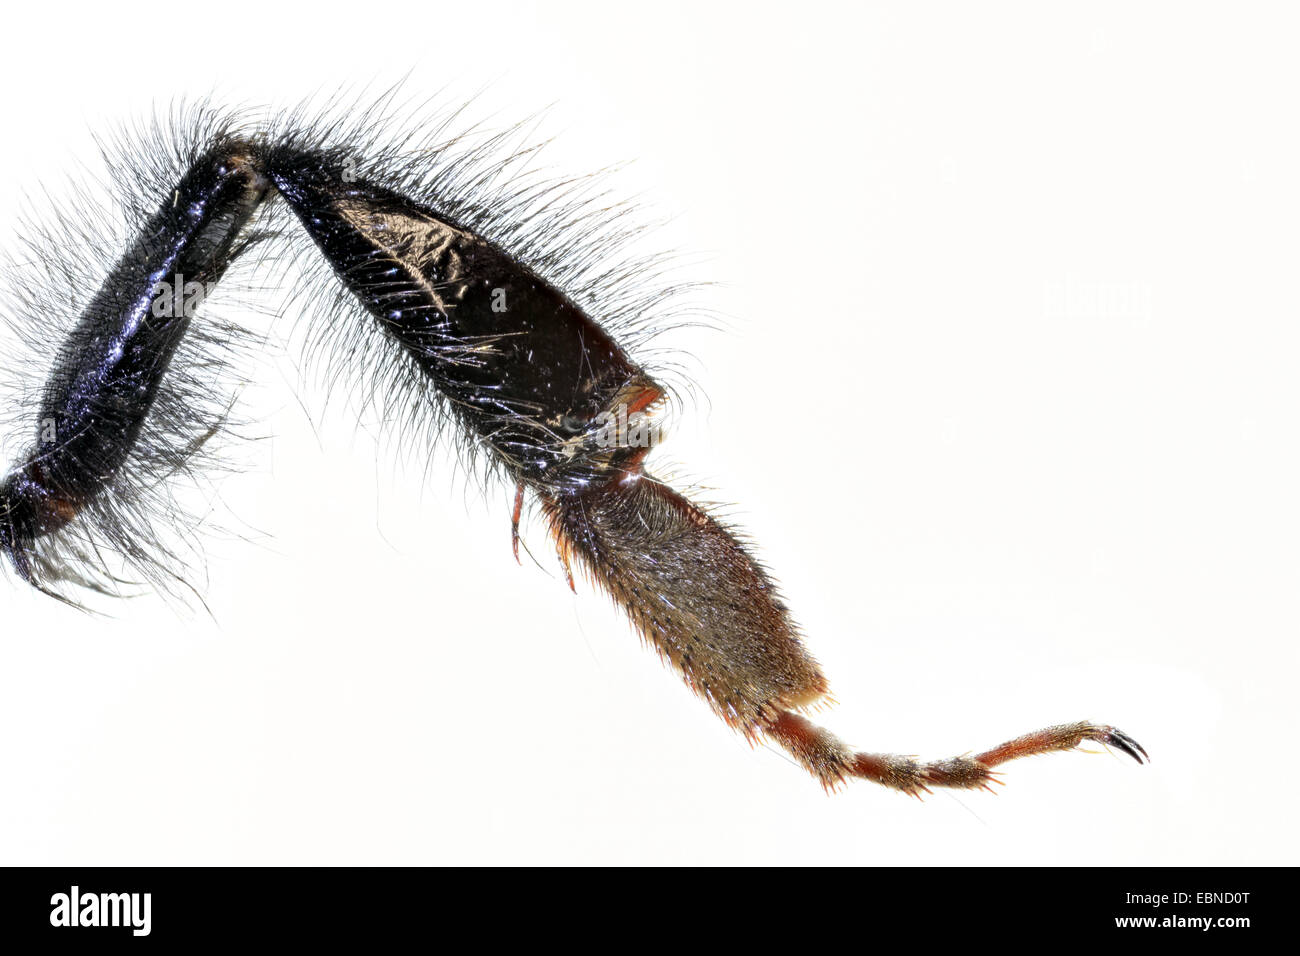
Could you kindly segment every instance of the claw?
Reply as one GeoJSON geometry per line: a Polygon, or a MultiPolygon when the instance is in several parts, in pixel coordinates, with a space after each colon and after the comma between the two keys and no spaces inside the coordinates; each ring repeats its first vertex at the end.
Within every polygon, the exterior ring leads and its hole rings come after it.
{"type": "Polygon", "coordinates": [[[1150,761],[1149,756],[1143,747],[1132,737],[1115,728],[1109,728],[1101,739],[1103,743],[1113,746],[1130,756],[1139,764],[1150,761]]]}

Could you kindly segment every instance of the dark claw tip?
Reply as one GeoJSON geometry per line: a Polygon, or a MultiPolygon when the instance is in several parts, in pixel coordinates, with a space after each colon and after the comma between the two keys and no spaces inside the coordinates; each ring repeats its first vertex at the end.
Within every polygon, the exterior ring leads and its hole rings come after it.
{"type": "Polygon", "coordinates": [[[1115,747],[1127,754],[1140,764],[1151,760],[1143,747],[1129,735],[1115,728],[1110,728],[1105,737],[1104,742],[1115,747]]]}

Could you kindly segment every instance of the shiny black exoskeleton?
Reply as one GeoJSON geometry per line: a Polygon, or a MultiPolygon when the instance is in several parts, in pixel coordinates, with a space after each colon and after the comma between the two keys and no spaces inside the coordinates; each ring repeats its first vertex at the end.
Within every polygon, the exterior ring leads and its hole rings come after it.
{"type": "Polygon", "coordinates": [[[605,331],[562,292],[488,241],[442,214],[392,190],[356,179],[334,162],[315,152],[281,149],[267,153],[267,174],[345,285],[430,378],[462,423],[482,439],[514,479],[546,486],[589,483],[609,471],[611,462],[589,438],[598,417],[622,404],[644,407],[659,396],[658,388],[605,331]]]}

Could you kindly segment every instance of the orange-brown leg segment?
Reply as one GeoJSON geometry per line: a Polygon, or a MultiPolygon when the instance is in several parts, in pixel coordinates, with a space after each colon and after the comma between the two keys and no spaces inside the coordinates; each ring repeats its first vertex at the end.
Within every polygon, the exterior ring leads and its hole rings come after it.
{"type": "Polygon", "coordinates": [[[562,567],[565,576],[566,582],[571,592],[576,593],[575,583],[568,554],[563,545],[557,542],[557,555],[562,567]]]}
{"type": "Polygon", "coordinates": [[[1020,757],[1074,749],[1087,739],[1115,747],[1142,763],[1147,752],[1132,738],[1113,727],[1083,722],[1050,727],[1015,739],[975,756],[961,756],[933,762],[920,762],[910,756],[855,752],[832,734],[794,712],[782,711],[764,725],[765,733],[786,750],[828,790],[833,790],[850,777],[864,778],[917,797],[935,787],[992,790],[989,783],[1001,783],[993,776],[992,767],[1020,757]]]}
{"type": "Polygon", "coordinates": [[[517,563],[521,563],[519,556],[519,526],[521,518],[524,497],[525,485],[520,481],[517,485],[512,517],[512,550],[517,563]]]}
{"type": "Polygon", "coordinates": [[[590,578],[625,608],[637,629],[729,725],[753,738],[764,734],[782,746],[829,791],[851,777],[864,778],[917,797],[935,787],[993,790],[994,767],[1021,756],[1075,748],[1086,739],[1112,745],[1141,762],[1146,753],[1132,738],[1111,727],[1084,722],[1053,727],[1012,740],[984,753],[925,763],[908,756],[857,752],[798,713],[825,700],[828,682],[806,647],[773,582],[726,526],[677,492],[644,474],[632,474],[628,480],[608,482],[562,495],[539,494],[571,588],[568,556],[575,556],[590,578]]]}

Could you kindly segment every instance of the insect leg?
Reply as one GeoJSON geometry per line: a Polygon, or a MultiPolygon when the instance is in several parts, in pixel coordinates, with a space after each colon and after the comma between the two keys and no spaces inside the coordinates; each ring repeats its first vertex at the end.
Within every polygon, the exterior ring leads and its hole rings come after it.
{"type": "Polygon", "coordinates": [[[909,756],[857,752],[797,712],[824,697],[828,684],[806,650],[771,581],[728,530],[677,493],[641,474],[599,488],[541,499],[562,547],[578,556],[591,578],[625,608],[642,634],[726,720],[752,738],[764,734],[785,749],[828,790],[855,776],[917,796],[935,787],[991,789],[992,768],[1019,757],[1074,749],[1087,739],[1113,746],[1141,762],[1147,752],[1132,738],[1113,727],[1082,722],[1052,727],[1020,737],[980,754],[922,763],[909,756]]]}
{"type": "Polygon", "coordinates": [[[1074,748],[1084,738],[1111,743],[1137,757],[1138,745],[1114,729],[1081,723],[1039,732],[979,756],[923,764],[906,757],[856,753],[797,713],[826,699],[827,682],[770,579],[733,532],[701,508],[643,471],[647,446],[598,440],[597,423],[613,414],[643,414],[661,400],[662,391],[607,334],[564,294],[493,244],[434,209],[382,186],[347,177],[327,155],[284,148],[269,155],[268,174],[345,286],[430,379],[466,428],[479,437],[512,480],[538,495],[572,588],[571,558],[626,611],[638,631],[723,720],[752,739],[767,735],[780,744],[828,788],[856,775],[913,794],[935,786],[988,788],[992,766],[1021,755],[1074,748]]]}
{"type": "Polygon", "coordinates": [[[765,733],[784,748],[828,790],[833,790],[850,777],[863,778],[914,796],[929,792],[931,787],[991,790],[990,783],[999,782],[993,775],[992,768],[1019,757],[1075,749],[1087,739],[1113,746],[1142,763],[1147,754],[1140,744],[1117,728],[1084,722],[1054,726],[1015,739],[983,753],[924,763],[905,755],[856,752],[830,733],[798,714],[783,711],[765,727],[765,733]]]}
{"type": "Polygon", "coordinates": [[[131,453],[164,376],[205,289],[218,280],[241,249],[239,237],[267,188],[248,143],[232,140],[214,143],[186,172],[106,278],[59,349],[38,410],[37,441],[0,487],[0,546],[22,578],[42,587],[32,547],[36,539],[70,524],[115,475],[131,453]]]}

